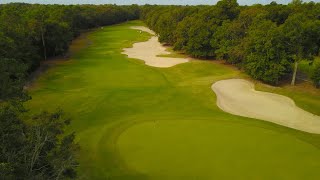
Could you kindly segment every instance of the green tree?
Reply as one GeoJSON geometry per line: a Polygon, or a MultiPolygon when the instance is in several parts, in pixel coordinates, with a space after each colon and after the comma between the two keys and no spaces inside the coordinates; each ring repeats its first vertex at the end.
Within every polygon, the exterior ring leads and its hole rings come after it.
{"type": "Polygon", "coordinates": [[[59,179],[76,178],[76,168],[78,164],[76,160],[76,154],[80,148],[74,141],[75,136],[74,133],[65,136],[65,128],[70,123],[70,119],[65,117],[64,113],[59,110],[53,113],[43,112],[35,116],[31,119],[23,119],[23,113],[25,110],[21,104],[17,101],[13,103],[2,103],[0,106],[0,150],[1,154],[0,159],[0,166],[1,178],[24,179],[59,179]]]}
{"type": "Polygon", "coordinates": [[[245,40],[243,39],[246,35],[246,30],[239,21],[225,21],[222,26],[218,27],[216,32],[211,41],[211,45],[212,47],[216,47],[216,49],[215,53],[217,57],[221,59],[225,59],[228,62],[233,64],[240,63],[243,59],[245,51],[243,49],[244,44],[245,40]]]}
{"type": "Polygon", "coordinates": [[[27,66],[22,63],[14,59],[2,58],[0,58],[0,100],[5,100],[15,98],[13,99],[20,98],[26,98],[26,96],[23,90],[23,88],[25,81],[26,76],[26,72],[27,66]]]}
{"type": "Polygon", "coordinates": [[[290,3],[290,4],[295,5],[300,5],[304,2],[301,0],[292,0],[290,3]]]}
{"type": "Polygon", "coordinates": [[[277,23],[277,25],[279,25],[283,24],[290,14],[291,12],[290,8],[287,7],[289,6],[278,4],[274,4],[270,3],[270,5],[265,6],[264,10],[265,9],[268,12],[267,17],[269,19],[272,21],[277,23]]]}
{"type": "Polygon", "coordinates": [[[214,31],[218,26],[216,21],[220,21],[219,20],[214,18],[215,17],[209,18],[204,18],[207,16],[203,16],[203,17],[194,18],[192,23],[193,24],[188,31],[188,36],[189,38],[185,47],[185,51],[189,54],[195,57],[206,58],[215,56],[214,55],[215,49],[213,49],[210,43],[210,41],[212,38],[214,31]]]}
{"type": "Polygon", "coordinates": [[[160,42],[164,42],[169,44],[172,45],[177,41],[176,30],[178,25],[186,16],[190,15],[194,12],[195,8],[191,7],[179,7],[181,8],[170,7],[164,12],[160,14],[162,14],[158,19],[155,29],[159,35],[159,40],[160,42]]]}
{"type": "Polygon", "coordinates": [[[1,10],[0,17],[0,41],[1,47],[0,54],[0,58],[14,59],[28,66],[28,71],[32,71],[39,65],[39,61],[38,50],[34,45],[27,24],[28,20],[24,15],[30,7],[29,5],[21,4],[9,4],[4,6],[1,10]]]}
{"type": "Polygon", "coordinates": [[[265,82],[273,84],[277,84],[282,77],[287,73],[289,65],[289,60],[284,48],[283,43],[281,39],[281,30],[277,26],[277,25],[269,20],[259,20],[254,23],[250,29],[249,34],[247,38],[248,43],[246,48],[247,54],[245,58],[244,67],[245,71],[254,78],[262,80],[265,82]]]}
{"type": "Polygon", "coordinates": [[[28,143],[26,155],[27,159],[26,163],[29,177],[33,177],[44,176],[43,178],[54,179],[59,179],[65,176],[73,179],[76,174],[75,168],[79,165],[76,160],[75,153],[78,151],[79,147],[74,141],[74,132],[68,135],[64,135],[65,127],[70,124],[70,119],[65,117],[64,113],[60,110],[53,113],[43,112],[33,117],[33,119],[31,123],[32,125],[28,127],[28,131],[27,135],[28,139],[28,143]]]}
{"type": "Polygon", "coordinates": [[[46,7],[42,5],[38,5],[33,8],[32,11],[28,12],[30,13],[30,16],[27,18],[30,18],[29,25],[29,27],[35,35],[36,39],[40,39],[41,41],[43,53],[43,57],[45,61],[47,58],[47,49],[46,45],[47,45],[45,37],[46,31],[46,21],[48,18],[48,13],[46,7]]]}
{"type": "Polygon", "coordinates": [[[189,40],[189,29],[193,26],[192,23],[194,21],[194,17],[190,16],[185,18],[177,25],[177,28],[175,34],[176,42],[174,44],[174,50],[185,50],[186,47],[189,40]]]}
{"type": "Polygon", "coordinates": [[[229,20],[235,19],[238,15],[240,11],[239,8],[239,3],[238,5],[237,0],[221,0],[217,2],[216,7],[217,5],[217,10],[220,10],[220,12],[219,12],[221,16],[226,16],[226,19],[231,19],[229,20]]]}
{"type": "Polygon", "coordinates": [[[246,39],[244,39],[247,35],[249,28],[253,22],[256,17],[267,13],[263,9],[262,11],[261,7],[257,7],[253,6],[254,7],[249,7],[241,11],[237,19],[230,21],[228,20],[223,22],[223,24],[219,27],[217,29],[211,41],[211,45],[217,49],[215,52],[218,58],[224,59],[228,62],[233,64],[237,64],[242,62],[245,56],[246,39]]]}
{"type": "Polygon", "coordinates": [[[3,101],[0,105],[0,154],[1,152],[0,161],[0,170],[1,174],[0,179],[17,179],[16,175],[20,173],[25,174],[24,168],[25,170],[24,162],[23,157],[24,159],[24,151],[27,144],[26,143],[27,141],[25,136],[26,124],[21,120],[19,116],[24,110],[20,103],[3,103],[3,101]]]}
{"type": "Polygon", "coordinates": [[[282,26],[282,31],[285,38],[285,42],[287,46],[287,52],[293,60],[294,64],[291,85],[295,85],[296,76],[298,69],[298,65],[301,60],[312,60],[314,54],[318,53],[319,49],[319,36],[320,24],[319,20],[311,20],[302,14],[292,14],[286,21],[282,26]]]}

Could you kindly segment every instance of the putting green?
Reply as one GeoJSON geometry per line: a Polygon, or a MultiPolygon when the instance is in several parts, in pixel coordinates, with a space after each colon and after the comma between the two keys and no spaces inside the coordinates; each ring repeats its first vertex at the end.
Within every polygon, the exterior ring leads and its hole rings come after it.
{"type": "Polygon", "coordinates": [[[118,148],[126,163],[129,167],[145,174],[154,179],[260,179],[303,179],[314,176],[318,173],[316,169],[319,168],[319,163],[312,163],[320,160],[319,150],[311,145],[297,139],[292,139],[290,136],[267,129],[254,127],[236,123],[232,123],[217,121],[213,120],[152,121],[135,125],[127,129],[120,137],[118,143],[118,148]],[[229,169],[230,173],[226,173],[229,169]]]}
{"type": "MultiPolygon", "coordinates": [[[[320,135],[314,135],[294,130],[266,122],[232,115],[221,111],[216,105],[216,97],[211,89],[211,85],[218,80],[229,78],[241,78],[245,76],[238,71],[223,65],[206,61],[193,61],[165,69],[147,66],[140,60],[130,59],[125,55],[121,54],[122,49],[131,46],[134,42],[145,41],[149,38],[149,34],[130,29],[130,26],[139,26],[143,24],[139,21],[134,21],[107,27],[90,32],[75,45],[83,47],[72,55],[71,60],[59,63],[41,76],[30,90],[33,99],[26,104],[34,112],[41,110],[50,110],[60,107],[68,113],[73,120],[70,131],[76,131],[77,139],[81,146],[81,151],[79,155],[79,179],[232,179],[320,179],[320,135]]],[[[320,102],[315,100],[317,95],[304,95],[300,92],[299,98],[291,97],[296,101],[308,108],[313,109],[313,113],[320,115],[320,102]]]]}

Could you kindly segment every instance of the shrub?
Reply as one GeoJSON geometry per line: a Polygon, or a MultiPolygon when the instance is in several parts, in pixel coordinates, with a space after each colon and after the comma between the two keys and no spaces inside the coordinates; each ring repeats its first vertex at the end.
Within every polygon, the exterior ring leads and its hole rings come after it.
{"type": "Polygon", "coordinates": [[[311,75],[311,78],[314,84],[317,88],[320,88],[320,63],[317,63],[314,68],[311,75]]]}

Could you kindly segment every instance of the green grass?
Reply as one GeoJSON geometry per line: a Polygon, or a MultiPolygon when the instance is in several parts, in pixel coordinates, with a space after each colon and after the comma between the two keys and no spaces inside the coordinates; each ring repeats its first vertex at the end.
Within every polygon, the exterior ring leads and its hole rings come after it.
{"type": "Polygon", "coordinates": [[[161,54],[156,56],[160,57],[164,57],[179,58],[188,58],[188,55],[181,52],[178,52],[174,51],[172,47],[168,46],[167,47],[166,51],[167,51],[171,54],[161,54]]]}
{"type": "Polygon", "coordinates": [[[320,57],[315,57],[314,61],[310,64],[310,61],[303,61],[299,63],[299,70],[304,73],[309,77],[310,77],[314,67],[315,67],[316,64],[320,63],[320,57]]]}
{"type": "MultiPolygon", "coordinates": [[[[138,20],[127,23],[111,26],[89,33],[87,39],[91,40],[91,45],[72,55],[71,61],[58,64],[43,75],[30,91],[33,99],[26,104],[34,112],[46,109],[51,110],[61,106],[73,119],[71,131],[76,131],[77,139],[81,146],[81,151],[79,157],[79,179],[232,179],[320,179],[320,135],[313,135],[262,121],[231,115],[220,110],[216,105],[216,97],[211,88],[212,83],[222,79],[246,76],[227,66],[206,61],[194,61],[169,68],[155,68],[144,65],[143,61],[128,58],[120,53],[123,47],[130,47],[134,42],[147,40],[150,35],[129,29],[130,26],[143,25],[138,20]]],[[[310,105],[313,110],[319,112],[320,101],[316,101],[310,105]]],[[[311,94],[304,98],[311,101],[317,96],[311,94]]]]}

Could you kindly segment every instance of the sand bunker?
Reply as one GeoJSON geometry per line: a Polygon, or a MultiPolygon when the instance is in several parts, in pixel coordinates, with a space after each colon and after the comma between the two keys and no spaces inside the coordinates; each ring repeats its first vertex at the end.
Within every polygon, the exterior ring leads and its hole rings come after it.
{"type": "Polygon", "coordinates": [[[148,28],[143,26],[132,26],[129,28],[134,29],[144,31],[149,33],[153,35],[155,35],[155,32],[148,28]]]}
{"type": "Polygon", "coordinates": [[[216,82],[212,86],[213,91],[217,94],[217,103],[218,107],[227,112],[236,115],[259,119],[268,121],[285,126],[295,129],[307,132],[312,133],[320,134],[320,117],[303,110],[297,107],[292,99],[281,95],[270,93],[263,92],[254,90],[254,86],[251,82],[241,79],[230,79],[216,82]]]}
{"type": "MultiPolygon", "coordinates": [[[[185,63],[189,61],[187,58],[179,58],[161,57],[157,57],[157,55],[161,55],[170,54],[170,52],[166,51],[166,48],[161,45],[158,40],[158,37],[154,36],[147,41],[145,42],[134,43],[132,48],[125,48],[123,54],[127,54],[129,58],[133,58],[138,59],[145,61],[145,64],[150,66],[159,67],[171,67],[178,64],[185,63]]],[[[130,28],[135,29],[147,32],[153,35],[155,35],[155,33],[151,30],[145,27],[141,26],[135,26],[130,28]]]]}

